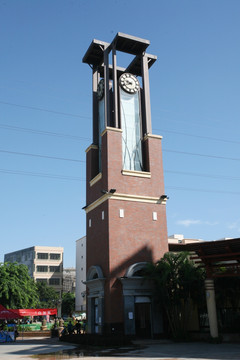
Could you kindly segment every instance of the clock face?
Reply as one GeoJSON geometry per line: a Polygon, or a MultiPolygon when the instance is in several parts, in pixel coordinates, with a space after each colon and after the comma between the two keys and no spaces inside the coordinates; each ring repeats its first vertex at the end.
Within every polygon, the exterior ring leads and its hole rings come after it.
{"type": "Polygon", "coordinates": [[[120,85],[123,90],[129,93],[136,93],[140,88],[140,84],[137,78],[133,75],[129,73],[125,73],[121,75],[119,81],[120,81],[120,85]]]}
{"type": "Polygon", "coordinates": [[[97,89],[97,95],[99,100],[101,100],[103,98],[104,94],[104,79],[101,79],[98,84],[97,89]]]}

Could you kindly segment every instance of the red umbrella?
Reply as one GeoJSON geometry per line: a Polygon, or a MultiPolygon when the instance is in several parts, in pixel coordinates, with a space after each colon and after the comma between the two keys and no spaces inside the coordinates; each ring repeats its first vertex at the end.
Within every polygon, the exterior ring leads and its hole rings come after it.
{"type": "Polygon", "coordinates": [[[7,309],[3,306],[0,303],[0,319],[11,319],[22,318],[22,316],[11,311],[7,309]]]}

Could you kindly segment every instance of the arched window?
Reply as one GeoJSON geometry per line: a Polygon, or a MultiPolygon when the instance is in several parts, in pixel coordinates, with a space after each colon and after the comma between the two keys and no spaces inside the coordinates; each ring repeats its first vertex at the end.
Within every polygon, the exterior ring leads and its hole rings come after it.
{"type": "Polygon", "coordinates": [[[125,277],[129,278],[132,277],[142,277],[144,272],[145,267],[146,269],[147,262],[140,262],[132,265],[128,268],[126,272],[125,277]]]}
{"type": "Polygon", "coordinates": [[[99,279],[97,278],[101,279],[103,278],[103,274],[102,270],[100,266],[91,266],[88,271],[87,274],[87,281],[97,279],[99,279]]]}

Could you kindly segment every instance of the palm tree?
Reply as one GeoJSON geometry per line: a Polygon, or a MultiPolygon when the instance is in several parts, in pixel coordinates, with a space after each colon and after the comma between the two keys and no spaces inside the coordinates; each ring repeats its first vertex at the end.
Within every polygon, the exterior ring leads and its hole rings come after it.
{"type": "Polygon", "coordinates": [[[165,311],[167,316],[172,336],[176,339],[182,339],[187,337],[187,332],[193,309],[193,305],[202,304],[204,297],[204,270],[195,266],[193,262],[189,259],[189,254],[185,252],[173,253],[169,252],[164,254],[163,258],[159,260],[156,264],[150,264],[147,266],[146,273],[147,278],[152,279],[155,285],[155,295],[157,300],[165,311]]]}

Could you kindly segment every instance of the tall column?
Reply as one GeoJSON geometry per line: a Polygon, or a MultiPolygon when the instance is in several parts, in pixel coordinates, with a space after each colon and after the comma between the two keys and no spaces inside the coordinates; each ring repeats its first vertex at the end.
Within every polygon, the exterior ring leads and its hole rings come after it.
{"type": "Polygon", "coordinates": [[[92,87],[93,97],[92,95],[93,103],[93,108],[92,112],[93,116],[93,144],[97,145],[98,143],[98,108],[97,89],[98,83],[100,78],[98,70],[96,66],[94,68],[93,66],[92,77],[92,87]]]}
{"type": "Polygon", "coordinates": [[[114,116],[113,125],[114,127],[119,128],[118,111],[118,91],[117,72],[117,62],[116,51],[115,47],[113,47],[112,52],[112,56],[113,74],[113,108],[114,116]]]}
{"type": "Polygon", "coordinates": [[[105,127],[110,126],[110,108],[109,89],[109,50],[107,47],[104,52],[104,99],[105,103],[104,104],[105,122],[105,127]]]}
{"type": "Polygon", "coordinates": [[[143,116],[144,121],[143,128],[143,137],[147,134],[151,134],[152,132],[151,117],[150,94],[149,76],[148,67],[148,58],[146,54],[145,53],[142,55],[141,62],[142,75],[143,95],[143,116]]]}
{"type": "Polygon", "coordinates": [[[214,280],[212,279],[206,279],[205,282],[206,298],[208,315],[210,328],[210,333],[213,338],[217,338],[218,336],[218,330],[217,317],[216,304],[215,297],[214,280]]]}

